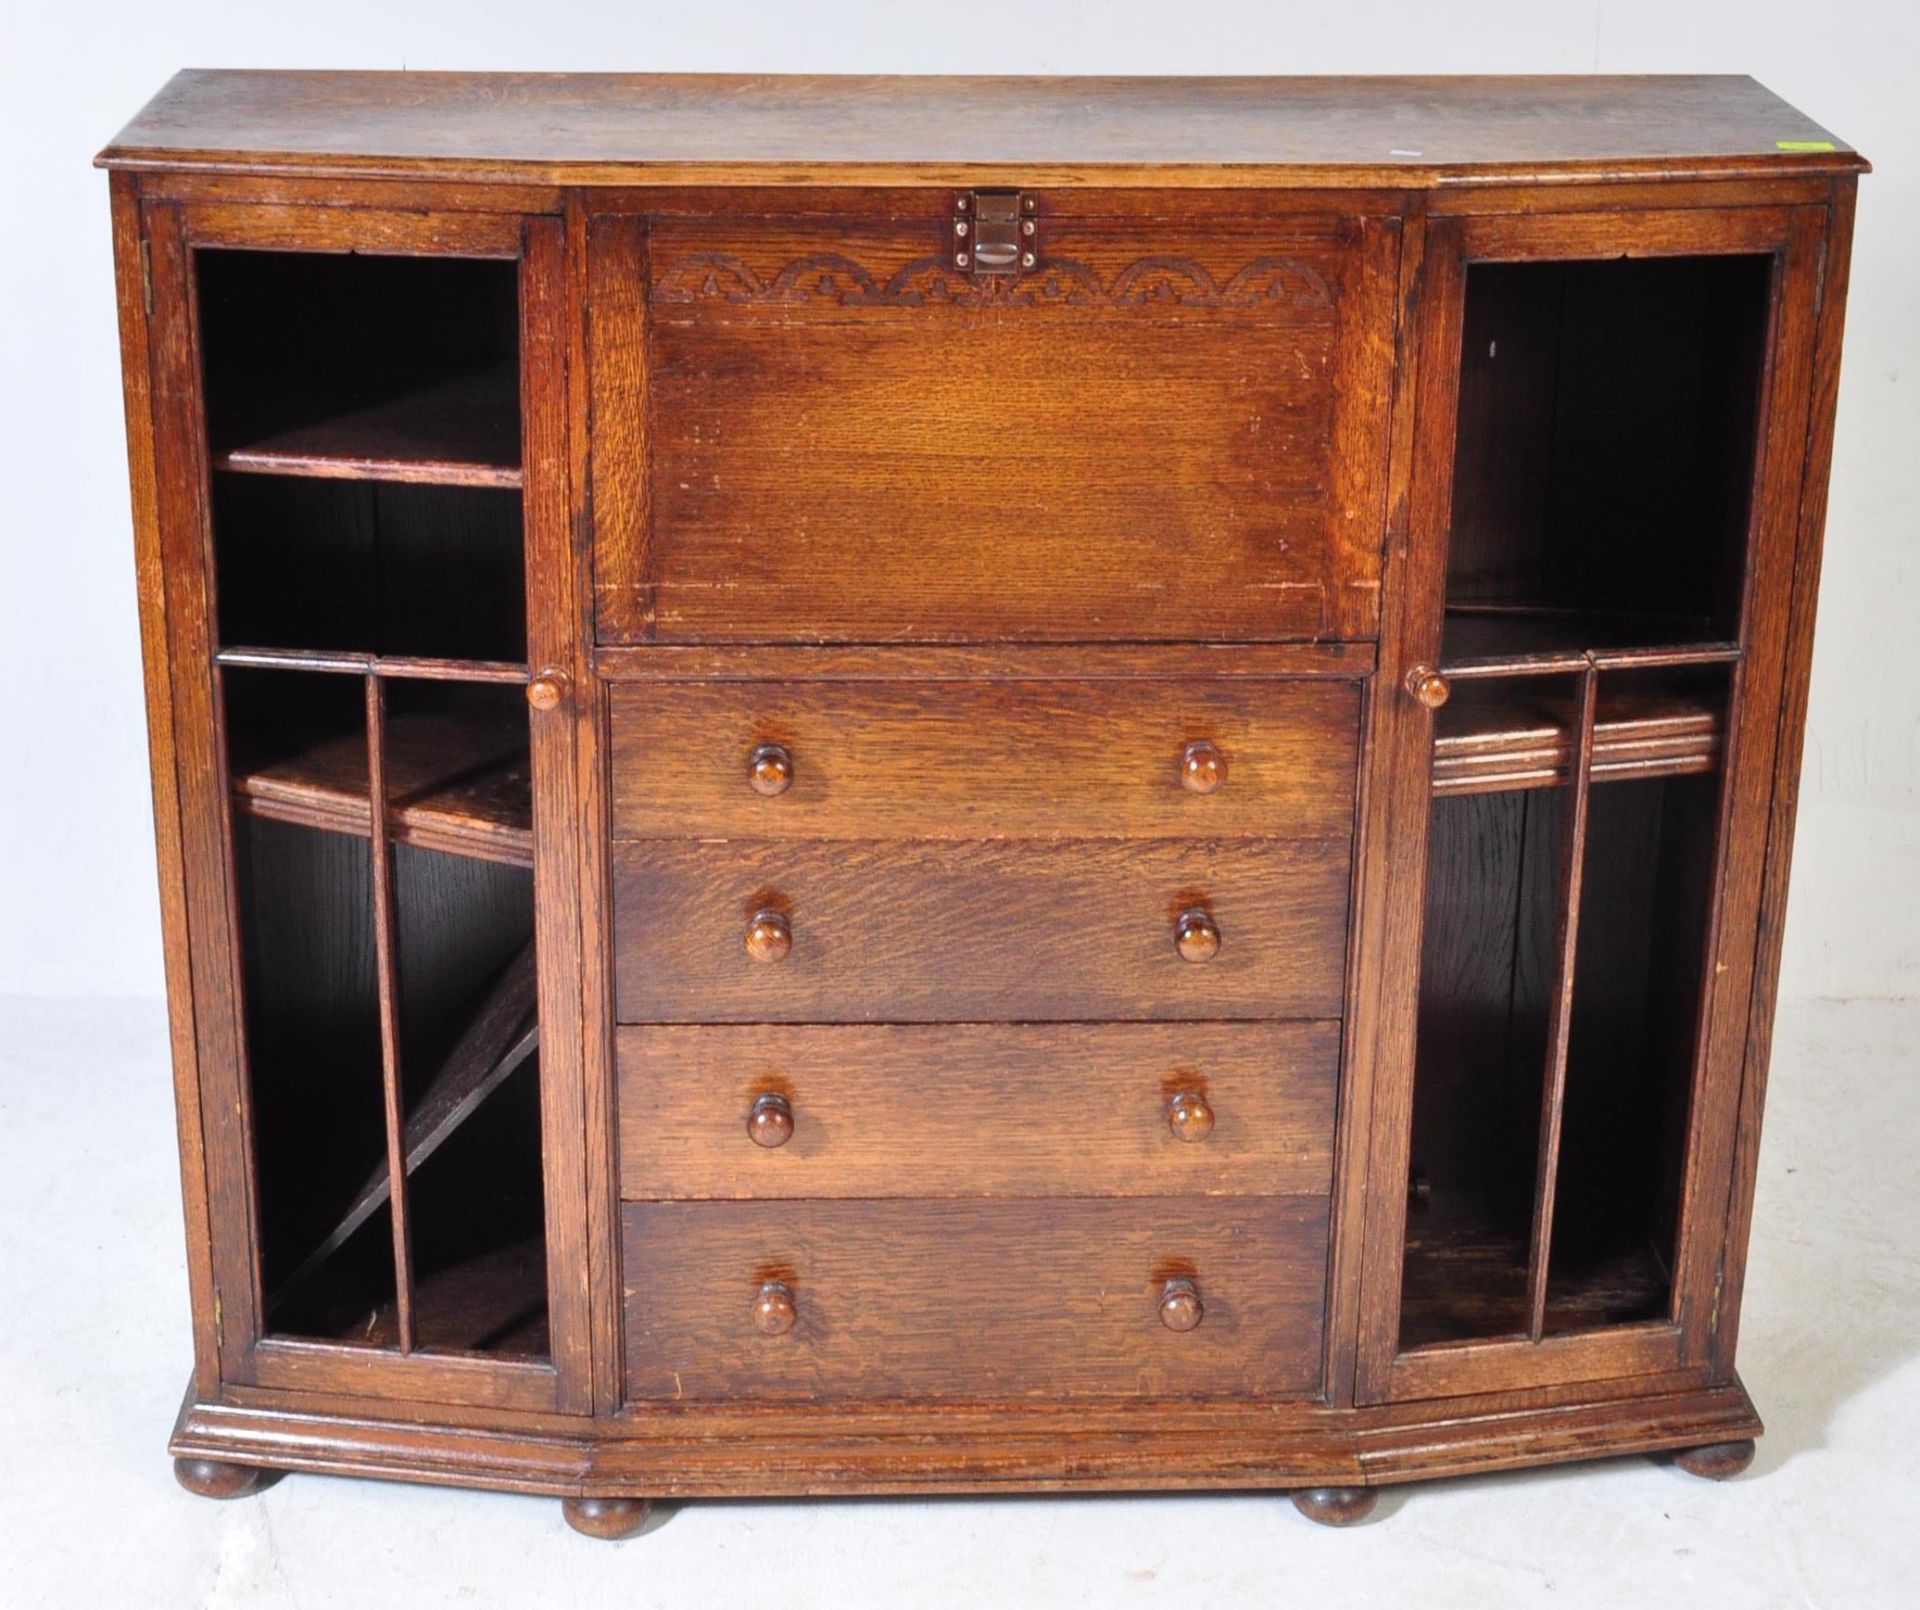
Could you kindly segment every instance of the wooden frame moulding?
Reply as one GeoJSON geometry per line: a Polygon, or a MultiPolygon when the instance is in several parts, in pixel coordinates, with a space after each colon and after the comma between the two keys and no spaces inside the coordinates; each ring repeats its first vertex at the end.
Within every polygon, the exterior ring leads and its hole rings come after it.
{"type": "MultiPolygon", "coordinates": [[[[178,742],[182,877],[196,1039],[196,1088],[204,1129],[184,1150],[205,1159],[211,1326],[221,1390],[253,1383],[272,1390],[505,1408],[586,1407],[591,1383],[584,1336],[585,1294],[556,1239],[578,1241],[585,1181],[576,1171],[580,1031],[565,1027],[580,939],[564,894],[578,879],[569,857],[574,770],[572,733],[532,726],[536,774],[559,738],[558,774],[544,787],[555,825],[535,828],[536,884],[560,891],[558,923],[547,918],[556,901],[536,899],[541,926],[542,1039],[550,1045],[542,1082],[552,1362],[418,1352],[405,1245],[407,1144],[394,1033],[391,893],[375,885],[383,1034],[382,1081],[395,1207],[396,1301],[403,1343],[396,1353],[262,1335],[250,1133],[232,873],[232,805],[224,795],[226,764],[221,680],[228,669],[247,667],[359,676],[364,683],[370,740],[384,731],[383,683],[391,678],[524,684],[527,665],[412,657],[215,646],[207,444],[204,440],[191,257],[196,246],[517,258],[521,263],[521,391],[530,650],[530,665],[574,653],[582,632],[571,600],[551,597],[541,576],[571,568],[545,550],[573,546],[564,361],[553,350],[564,343],[566,304],[558,222],[496,213],[371,212],[339,207],[143,202],[140,250],[123,255],[123,266],[152,276],[152,385],[158,460],[174,467],[156,502],[157,571],[165,592],[147,613],[150,634],[163,616],[171,666],[205,668],[175,680],[171,725],[178,742]]],[[[391,838],[386,810],[371,810],[375,864],[390,868],[391,838]]],[[[369,753],[369,798],[386,800],[381,758],[369,753]]],[[[122,180],[123,208],[130,214],[134,181],[122,180]]]]}
{"type": "MultiPolygon", "coordinates": [[[[1532,1381],[1573,1381],[1668,1368],[1710,1357],[1728,1229],[1725,1206],[1710,1182],[1727,1179],[1744,1048],[1731,1043],[1731,1003],[1748,999],[1752,949],[1726,940],[1752,930],[1757,892],[1751,854],[1768,810],[1773,723],[1781,694],[1781,622],[1758,614],[1753,601],[1785,596],[1807,418],[1810,335],[1825,209],[1775,206],[1701,212],[1654,210],[1625,214],[1493,214],[1435,219],[1429,224],[1415,340],[1416,427],[1409,498],[1409,570],[1399,581],[1407,613],[1380,646],[1383,688],[1416,663],[1440,664],[1458,376],[1456,365],[1468,263],[1738,253],[1774,258],[1758,415],[1740,641],[1603,657],[1587,653],[1501,657],[1447,667],[1448,676],[1574,673],[1659,664],[1730,663],[1734,669],[1722,770],[1721,860],[1710,905],[1707,982],[1703,991],[1670,1320],[1553,1337],[1467,1342],[1400,1352],[1397,1345],[1404,1198],[1390,1189],[1371,1187],[1356,1400],[1412,1399],[1532,1381]]],[[[1409,1138],[1404,1120],[1412,1099],[1413,1004],[1418,994],[1419,921],[1407,918],[1380,975],[1355,981],[1393,1006],[1382,1008],[1368,1177],[1375,1182],[1405,1178],[1409,1138]]],[[[1396,806],[1387,838],[1397,860],[1397,888],[1425,889],[1432,716],[1414,716],[1426,735],[1397,757],[1396,806]]],[[[1529,1281],[1530,1319],[1542,1293],[1529,1281]]]]}

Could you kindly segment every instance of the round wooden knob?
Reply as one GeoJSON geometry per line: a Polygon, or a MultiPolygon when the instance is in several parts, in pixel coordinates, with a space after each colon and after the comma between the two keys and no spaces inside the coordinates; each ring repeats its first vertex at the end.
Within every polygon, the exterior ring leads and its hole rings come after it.
{"type": "Polygon", "coordinates": [[[1178,1277],[1166,1281],[1163,1286],[1159,1304],[1159,1313],[1163,1324],[1170,1330],[1183,1333],[1195,1329],[1202,1321],[1204,1310],[1196,1284],[1190,1278],[1178,1277]]]}
{"type": "Polygon", "coordinates": [[[764,797],[775,797],[785,792],[792,786],[794,771],[791,753],[779,744],[762,744],[752,750],[748,763],[748,776],[750,785],[754,792],[764,797]]]}
{"type": "Polygon", "coordinates": [[[1187,744],[1182,752],[1180,763],[1180,776],[1183,786],[1192,793],[1205,796],[1218,789],[1226,781],[1227,769],[1226,759],[1214,744],[1205,740],[1197,740],[1187,744]]]}
{"type": "Polygon", "coordinates": [[[793,1134],[794,1120],[790,1103],[786,1097],[777,1093],[767,1093],[758,1097],[751,1107],[747,1123],[749,1137],[758,1146],[771,1149],[785,1145],[793,1134]]]}
{"type": "Polygon", "coordinates": [[[1181,957],[1190,962],[1201,962],[1211,959],[1219,950],[1221,942],[1220,930],[1210,914],[1200,909],[1194,909],[1181,914],[1176,923],[1175,943],[1181,957]]]}
{"type": "Polygon", "coordinates": [[[789,953],[792,943],[790,925],[787,918],[777,911],[761,910],[753,916],[746,931],[745,946],[750,957],[759,962],[774,962],[784,959],[789,953]]]}
{"type": "Polygon", "coordinates": [[[1437,710],[1447,703],[1451,691],[1450,684],[1442,674],[1431,666],[1420,664],[1415,666],[1407,673],[1406,686],[1416,701],[1428,710],[1437,710]]]}
{"type": "Polygon", "coordinates": [[[1167,1107],[1167,1122],[1173,1137],[1184,1142],[1198,1142],[1206,1139],[1214,1128],[1214,1114],[1207,1100],[1199,1092],[1183,1091],[1173,1096],[1167,1107]]]}
{"type": "Polygon", "coordinates": [[[784,1282],[770,1281],[761,1285],[754,1300],[752,1311],[755,1328],[762,1334],[768,1336],[780,1336],[790,1331],[796,1321],[797,1310],[793,1292],[784,1282]]]}
{"type": "Polygon", "coordinates": [[[526,696],[530,706],[539,711],[551,711],[560,705],[565,695],[568,679],[564,672],[556,670],[546,670],[531,678],[526,687],[526,696]]]}

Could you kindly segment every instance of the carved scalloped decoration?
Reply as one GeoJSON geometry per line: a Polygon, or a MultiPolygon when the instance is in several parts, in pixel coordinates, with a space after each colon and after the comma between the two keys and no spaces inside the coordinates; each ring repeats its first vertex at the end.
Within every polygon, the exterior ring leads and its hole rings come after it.
{"type": "Polygon", "coordinates": [[[687,302],[718,299],[741,303],[759,300],[766,296],[767,286],[744,260],[724,253],[704,252],[690,255],[676,263],[659,277],[653,289],[653,300],[665,302],[687,302]]]}
{"type": "Polygon", "coordinates": [[[1093,272],[1075,261],[1063,258],[1047,262],[1034,272],[1022,275],[1012,283],[1009,300],[1019,305],[1101,306],[1108,300],[1093,272]]]}
{"type": "Polygon", "coordinates": [[[944,256],[929,256],[905,264],[882,286],[864,266],[837,253],[813,253],[789,263],[769,282],[744,261],[727,253],[703,252],[689,255],[662,271],[653,290],[654,301],[678,303],[717,299],[739,304],[804,304],[817,298],[848,306],[986,305],[1095,307],[1145,306],[1326,308],[1334,300],[1324,278],[1310,266],[1286,256],[1262,256],[1244,267],[1222,288],[1201,263],[1164,253],[1145,257],[1121,270],[1107,287],[1092,269],[1072,259],[1054,258],[1028,274],[975,276],[954,268],[944,256]]]}
{"type": "Polygon", "coordinates": [[[885,288],[885,301],[891,305],[912,306],[947,303],[972,303],[985,300],[971,275],[951,268],[944,257],[926,257],[908,263],[895,273],[885,288]]]}
{"type": "Polygon", "coordinates": [[[1271,304],[1311,307],[1331,306],[1332,297],[1324,279],[1309,266],[1284,256],[1265,256],[1243,267],[1224,288],[1219,287],[1204,266],[1192,260],[1168,255],[1147,256],[1125,269],[1115,278],[1110,295],[1115,304],[1164,303],[1206,307],[1241,307],[1271,304]]]}
{"type": "Polygon", "coordinates": [[[787,265],[767,288],[763,299],[778,302],[805,302],[817,297],[836,299],[843,305],[861,305],[885,299],[873,278],[864,267],[846,257],[831,253],[816,253],[799,259],[787,265]]]}
{"type": "Polygon", "coordinates": [[[1220,294],[1223,305],[1246,306],[1269,302],[1303,306],[1328,307],[1332,305],[1332,294],[1324,278],[1310,266],[1283,256],[1270,256],[1257,259],[1239,271],[1220,294]]]}

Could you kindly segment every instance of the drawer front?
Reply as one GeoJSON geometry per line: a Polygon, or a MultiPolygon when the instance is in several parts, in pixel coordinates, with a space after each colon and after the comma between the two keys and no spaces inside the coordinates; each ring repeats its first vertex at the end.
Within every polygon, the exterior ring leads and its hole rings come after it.
{"type": "Polygon", "coordinates": [[[627,1396],[633,1401],[995,1400],[1058,1396],[1307,1398],[1319,1392],[1328,1219],[1325,1196],[1252,1199],[1137,1199],[1114,1202],[917,1202],[631,1203],[623,1208],[627,1396]],[[1190,1281],[1199,1322],[1186,1330],[1170,1329],[1161,1312],[1178,1281],[1190,1281]]]}
{"type": "Polygon", "coordinates": [[[1341,1015],[1350,847],[1340,840],[968,842],[635,841],[613,846],[616,1011],[620,1022],[1012,1021],[1332,1017],[1341,1015]],[[1184,925],[1193,951],[1209,927],[1219,940],[1211,959],[1185,960],[1175,942],[1184,925]],[[779,959],[756,959],[747,946],[771,932],[787,941],[779,959]]]}
{"type": "Polygon", "coordinates": [[[613,826],[616,837],[702,836],[827,838],[1142,837],[1346,837],[1351,832],[1360,696],[1354,682],[1216,678],[1166,682],[1074,681],[794,683],[782,681],[625,684],[611,689],[613,826]]]}
{"type": "Polygon", "coordinates": [[[1041,204],[1036,271],[977,280],[952,265],[952,193],[929,190],[906,217],[598,217],[591,227],[597,624],[601,642],[900,642],[1289,639],[1369,636],[1376,627],[1397,237],[1394,221],[1275,211],[1263,218],[1075,217],[1087,201],[1050,196],[1041,204]]]}
{"type": "Polygon", "coordinates": [[[621,1191],[628,1199],[1122,1196],[1325,1194],[1330,1186],[1339,1023],[1249,1024],[626,1027],[617,1036],[621,1191]]]}

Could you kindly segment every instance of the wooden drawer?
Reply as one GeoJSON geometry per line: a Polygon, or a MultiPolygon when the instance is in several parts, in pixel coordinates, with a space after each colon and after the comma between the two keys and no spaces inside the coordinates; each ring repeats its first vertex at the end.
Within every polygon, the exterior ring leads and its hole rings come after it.
{"type": "Polygon", "coordinates": [[[1333,1017],[1341,1015],[1350,847],[1341,840],[848,842],[647,840],[616,843],[613,858],[616,1011],[620,1022],[997,1021],[1333,1017]],[[1176,950],[1176,932],[1185,913],[1202,912],[1220,936],[1216,955],[1195,963],[1176,950]],[[755,960],[745,942],[756,919],[788,932],[791,946],[782,960],[755,960]]]}
{"type": "Polygon", "coordinates": [[[1064,680],[794,683],[785,680],[621,683],[611,690],[613,833],[628,838],[682,835],[773,838],[1224,837],[1239,835],[1346,838],[1351,832],[1359,716],[1359,685],[1347,680],[1219,678],[1172,681],[1064,680]]]}
{"type": "Polygon", "coordinates": [[[1279,210],[1264,218],[1086,216],[1100,199],[1049,194],[1038,217],[1038,271],[1011,279],[975,279],[952,265],[952,192],[931,189],[907,204],[911,216],[859,215],[879,198],[854,199],[842,217],[763,216],[595,218],[590,227],[597,627],[601,642],[1205,641],[1369,636],[1376,628],[1398,231],[1394,220],[1279,210]]]}
{"type": "Polygon", "coordinates": [[[617,1036],[621,1192],[629,1199],[1121,1196],[1325,1194],[1329,1188],[1340,1026],[1336,1021],[1270,1024],[626,1027],[617,1036]]]}
{"type": "Polygon", "coordinates": [[[1325,1196],[1141,1199],[1105,1202],[918,1202],[632,1203],[623,1208],[627,1394],[630,1400],[990,1400],[1057,1396],[1306,1398],[1319,1392],[1328,1218],[1325,1196]],[[1197,1326],[1170,1330],[1160,1313],[1169,1281],[1191,1280],[1201,1308],[1197,1326]],[[792,1322],[785,1334],[762,1334],[755,1308],[769,1282],[791,1294],[792,1322]]]}

